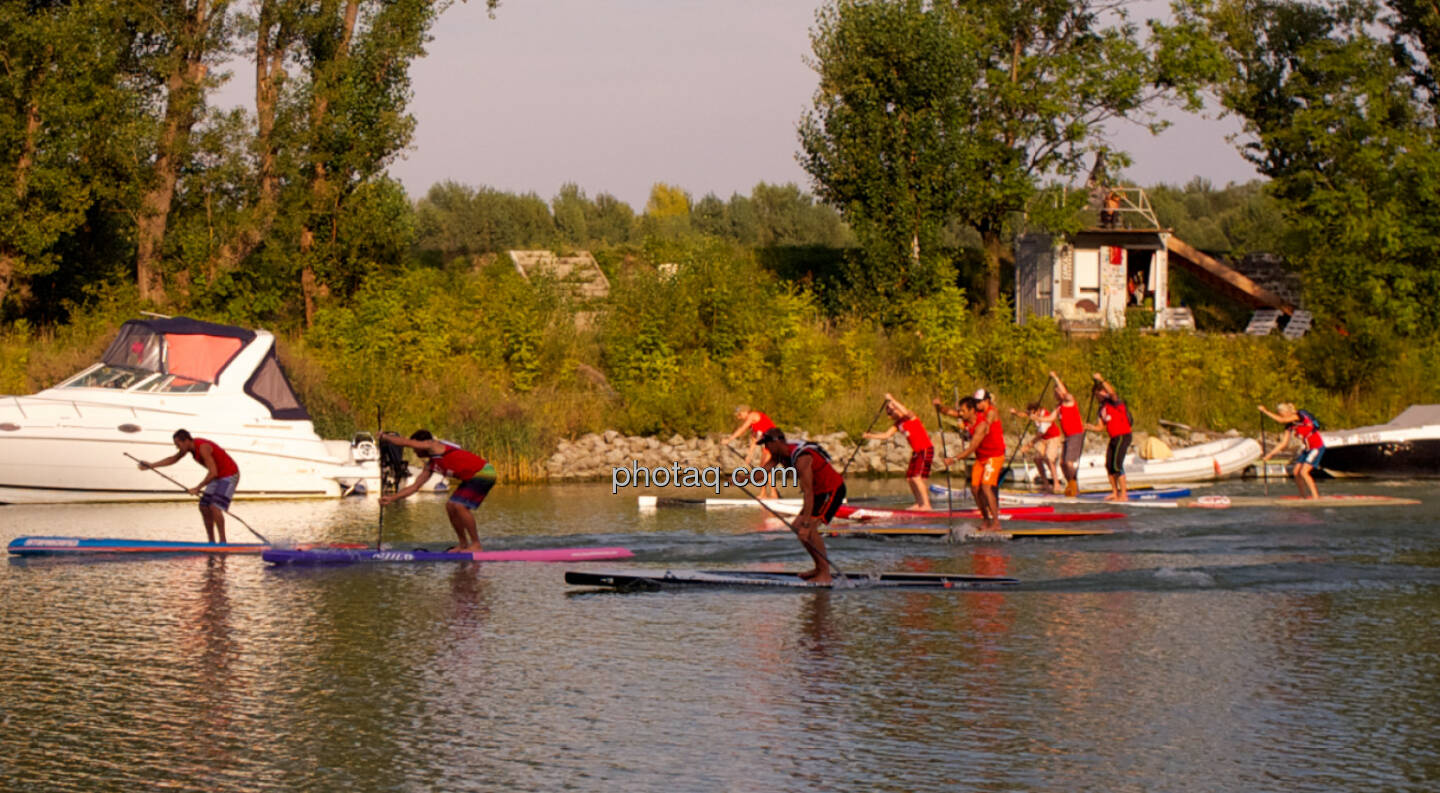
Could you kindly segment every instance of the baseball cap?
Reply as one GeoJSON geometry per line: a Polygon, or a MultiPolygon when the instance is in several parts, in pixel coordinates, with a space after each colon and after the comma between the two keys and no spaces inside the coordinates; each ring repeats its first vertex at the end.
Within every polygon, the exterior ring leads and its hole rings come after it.
{"type": "Polygon", "coordinates": [[[785,442],[786,438],[782,430],[777,427],[772,427],[763,433],[757,440],[757,444],[763,445],[773,441],[785,442]]]}
{"type": "Polygon", "coordinates": [[[992,399],[990,393],[982,388],[975,391],[973,395],[973,398],[978,401],[984,401],[992,399]]]}

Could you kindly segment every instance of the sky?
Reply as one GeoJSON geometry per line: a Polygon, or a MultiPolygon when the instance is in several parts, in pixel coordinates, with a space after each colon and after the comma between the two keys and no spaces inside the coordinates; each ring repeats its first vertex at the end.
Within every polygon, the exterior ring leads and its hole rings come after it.
{"type": "MultiPolygon", "coordinates": [[[[416,132],[411,148],[389,169],[412,197],[422,197],[433,183],[448,180],[552,198],[567,181],[576,183],[591,197],[607,191],[642,211],[654,182],[676,184],[694,196],[748,194],[758,181],[814,188],[797,161],[797,123],[810,105],[818,77],[806,63],[818,0],[506,0],[490,19],[482,0],[452,4],[436,23],[427,56],[412,66],[416,132]]],[[[1201,175],[1218,186],[1257,178],[1225,137],[1239,130],[1235,121],[1207,119],[1177,111],[1165,115],[1179,122],[1157,137],[1126,123],[1114,129],[1115,144],[1135,157],[1127,175],[1143,186],[1161,182],[1181,184],[1201,175]]],[[[220,103],[253,105],[253,72],[246,64],[234,64],[232,79],[218,98],[220,103]]],[[[1165,4],[1150,0],[1135,4],[1136,15],[1165,4]]]]}

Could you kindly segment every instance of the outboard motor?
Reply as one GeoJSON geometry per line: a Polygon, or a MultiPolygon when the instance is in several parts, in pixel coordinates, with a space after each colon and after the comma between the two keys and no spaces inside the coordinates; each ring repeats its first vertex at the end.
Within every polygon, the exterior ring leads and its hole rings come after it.
{"type": "Polygon", "coordinates": [[[381,475],[381,494],[392,493],[399,490],[402,482],[406,481],[411,473],[405,457],[405,447],[391,443],[382,438],[379,441],[380,458],[379,462],[381,475]]]}

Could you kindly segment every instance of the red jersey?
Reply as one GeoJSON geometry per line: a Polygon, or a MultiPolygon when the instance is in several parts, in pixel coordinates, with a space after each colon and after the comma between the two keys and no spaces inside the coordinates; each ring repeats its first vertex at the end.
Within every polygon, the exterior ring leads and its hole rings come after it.
{"type": "Polygon", "coordinates": [[[988,425],[988,429],[975,452],[977,460],[1001,457],[1005,455],[1006,447],[1003,431],[1003,426],[997,411],[993,410],[977,414],[975,421],[968,427],[973,438],[982,425],[988,425]]]}
{"type": "Polygon", "coordinates": [[[794,467],[802,455],[808,454],[811,458],[812,481],[814,486],[814,494],[832,493],[844,484],[844,480],[814,444],[790,444],[790,465],[794,467]]]}
{"type": "Polygon", "coordinates": [[[1041,440],[1047,440],[1061,436],[1061,431],[1060,424],[1057,420],[1052,420],[1047,428],[1041,436],[1041,440]]]}
{"type": "Polygon", "coordinates": [[[1120,436],[1131,433],[1132,429],[1126,405],[1123,401],[1102,400],[1099,412],[1099,416],[1104,423],[1107,433],[1112,437],[1120,436]]]}
{"type": "Polygon", "coordinates": [[[776,426],[767,414],[759,411],[753,411],[759,417],[755,419],[751,426],[751,430],[755,437],[758,438],[770,429],[776,426]]]}
{"type": "Polygon", "coordinates": [[[1067,405],[1062,404],[1059,408],[1059,423],[1061,432],[1068,437],[1083,434],[1084,430],[1084,424],[1077,401],[1067,405]]]}
{"type": "Polygon", "coordinates": [[[192,458],[201,465],[205,466],[204,460],[200,455],[200,450],[204,447],[208,446],[217,469],[216,478],[224,478],[239,474],[238,467],[231,457],[220,447],[213,442],[202,438],[193,438],[194,448],[191,453],[192,458]]]}
{"type": "Polygon", "coordinates": [[[913,451],[918,452],[933,448],[933,444],[920,418],[916,416],[898,423],[899,430],[904,433],[913,451]]]}
{"type": "Polygon", "coordinates": [[[487,464],[487,460],[463,449],[457,445],[446,441],[439,441],[446,446],[446,451],[440,455],[431,457],[427,464],[427,470],[434,471],[448,477],[465,480],[475,477],[487,464]]]}
{"type": "Polygon", "coordinates": [[[1287,428],[1293,431],[1302,442],[1307,449],[1325,448],[1325,444],[1318,428],[1311,418],[1302,415],[1300,419],[1289,424],[1287,428]]]}

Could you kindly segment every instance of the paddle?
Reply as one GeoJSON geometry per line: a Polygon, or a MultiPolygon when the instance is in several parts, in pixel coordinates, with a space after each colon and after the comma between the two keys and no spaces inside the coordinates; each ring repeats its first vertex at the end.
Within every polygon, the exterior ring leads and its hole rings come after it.
{"type": "MultiPolygon", "coordinates": [[[[378,507],[378,520],[376,550],[382,550],[384,509],[384,476],[382,471],[380,481],[378,507]]],[[[377,452],[380,451],[381,438],[383,434],[383,423],[381,409],[377,404],[377,425],[376,444],[377,452]]],[[[383,466],[383,453],[379,464],[383,466]]]]}
{"type": "Polygon", "coordinates": [[[1262,412],[1259,419],[1260,423],[1262,454],[1262,459],[1260,463],[1264,482],[1265,495],[1269,496],[1268,483],[1268,461],[1263,458],[1263,454],[1266,449],[1267,443],[1265,427],[1265,416],[1262,412]]]}
{"type": "MultiPolygon", "coordinates": [[[[241,518],[228,510],[223,510],[229,515],[246,528],[249,532],[262,541],[265,545],[271,545],[270,541],[253,528],[241,518]]],[[[152,467],[148,467],[144,470],[149,470],[161,476],[177,486],[182,490],[188,492],[189,488],[174,479],[152,467]]],[[[127,452],[123,452],[125,456],[138,463],[145,463],[127,452]]]]}
{"type": "MultiPolygon", "coordinates": [[[[1002,470],[997,480],[997,502],[998,500],[998,489],[1003,486],[1011,471],[1011,465],[1023,444],[1033,419],[1027,418],[1025,426],[1015,448],[1005,466],[1002,470]]],[[[1035,402],[1042,403],[1051,385],[1051,380],[1047,377],[1041,393],[1035,402]]]]}
{"type": "MultiPolygon", "coordinates": [[[[942,415],[939,405],[935,405],[935,409],[937,416],[937,422],[942,443],[942,460],[948,457],[948,452],[942,415]]],[[[953,498],[951,476],[948,464],[945,468],[946,481],[947,511],[953,516],[953,498]]]]}
{"type": "MultiPolygon", "coordinates": [[[[857,443],[856,447],[840,472],[841,477],[843,478],[854,458],[857,456],[860,449],[863,444],[857,443]]],[[[871,432],[875,423],[883,413],[886,406],[889,400],[883,400],[879,410],[866,429],[865,434],[871,432]]]]}
{"type": "MultiPolygon", "coordinates": [[[[816,550],[819,555],[834,571],[839,577],[839,582],[842,586],[850,583],[845,573],[824,553],[814,549],[802,539],[792,523],[744,486],[737,482],[733,484],[739,488],[784,524],[802,543],[808,550],[816,550]]],[[[742,455],[726,442],[725,448],[743,459],[742,455]]]]}

